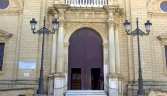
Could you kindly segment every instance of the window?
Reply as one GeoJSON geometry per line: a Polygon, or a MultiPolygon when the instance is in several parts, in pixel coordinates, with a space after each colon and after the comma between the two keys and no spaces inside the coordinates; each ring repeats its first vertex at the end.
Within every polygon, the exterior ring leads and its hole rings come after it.
{"type": "Polygon", "coordinates": [[[5,43],[0,43],[0,71],[2,71],[3,62],[4,50],[5,43]]]}
{"type": "Polygon", "coordinates": [[[0,0],[0,9],[4,9],[8,7],[9,5],[9,0],[0,0]]]}
{"type": "Polygon", "coordinates": [[[167,2],[162,2],[160,5],[161,10],[164,10],[162,11],[167,12],[167,2]]]}

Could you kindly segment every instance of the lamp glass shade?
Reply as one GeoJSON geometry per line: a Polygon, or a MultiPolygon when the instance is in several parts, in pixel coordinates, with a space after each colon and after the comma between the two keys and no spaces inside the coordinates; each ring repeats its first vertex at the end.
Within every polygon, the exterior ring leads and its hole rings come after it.
{"type": "Polygon", "coordinates": [[[32,28],[33,30],[36,29],[37,20],[36,22],[35,18],[31,18],[33,19],[30,21],[31,26],[31,30],[32,28]]]}
{"type": "Polygon", "coordinates": [[[152,22],[151,24],[149,20],[147,20],[146,24],[145,22],[145,27],[147,32],[150,32],[151,30],[152,22]]]}
{"type": "Polygon", "coordinates": [[[130,22],[127,21],[129,20],[125,20],[124,25],[124,27],[126,31],[130,31],[130,22]]]}
{"type": "Polygon", "coordinates": [[[56,20],[58,19],[54,19],[52,22],[52,24],[53,30],[57,30],[58,28],[58,23],[60,23],[56,20]]]}

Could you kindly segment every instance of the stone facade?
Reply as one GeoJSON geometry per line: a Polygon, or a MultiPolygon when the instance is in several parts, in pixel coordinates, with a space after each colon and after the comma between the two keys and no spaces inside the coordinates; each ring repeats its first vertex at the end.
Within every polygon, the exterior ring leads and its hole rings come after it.
{"type": "MultiPolygon", "coordinates": [[[[144,89],[148,92],[149,88],[158,88],[167,90],[167,72],[165,52],[165,47],[167,44],[167,33],[166,35],[167,23],[166,12],[162,11],[160,7],[160,2],[167,2],[167,0],[109,0],[107,5],[100,7],[80,7],[70,6],[70,4],[66,4],[66,0],[9,0],[9,6],[5,9],[0,9],[0,43],[5,43],[2,71],[0,71],[0,89],[10,88],[13,90],[19,88],[32,88],[37,89],[41,59],[42,35],[33,34],[30,28],[30,21],[33,17],[37,20],[37,29],[43,28],[43,19],[46,15],[46,27],[51,30],[52,28],[51,23],[54,18],[58,19],[59,23],[59,28],[54,35],[45,36],[44,57],[44,85],[45,93],[48,94],[58,96],[63,96],[67,90],[68,66],[68,49],[70,36],[77,30],[83,28],[89,28],[96,31],[101,36],[103,43],[103,55],[104,81],[107,87],[104,88],[105,92],[111,96],[118,96],[121,94],[124,96],[135,96],[138,88],[138,63],[137,38],[132,36],[128,36],[124,30],[123,24],[126,19],[131,22],[131,31],[136,30],[136,18],[139,18],[139,28],[145,32],[144,23],[148,20],[153,23],[152,30],[148,36],[140,37],[141,64],[143,73],[144,89]],[[23,61],[30,62],[35,62],[35,68],[20,68],[18,63],[23,61]],[[116,91],[108,88],[120,89],[116,91]],[[62,89],[55,89],[60,88],[62,89]]],[[[14,92],[13,96],[19,95],[14,92]]],[[[37,92],[32,91],[32,95],[37,92]]],[[[25,92],[19,90],[19,92],[25,92]]],[[[30,94],[29,92],[24,94],[30,94]]]]}

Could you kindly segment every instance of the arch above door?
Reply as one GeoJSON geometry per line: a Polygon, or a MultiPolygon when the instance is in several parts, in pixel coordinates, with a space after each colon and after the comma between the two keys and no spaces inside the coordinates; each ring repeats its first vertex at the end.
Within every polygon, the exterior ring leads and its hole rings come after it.
{"type": "Polygon", "coordinates": [[[107,44],[108,43],[107,36],[106,28],[100,25],[101,24],[97,25],[99,24],[85,23],[75,23],[77,24],[72,24],[68,27],[66,28],[66,32],[64,40],[64,43],[69,43],[69,40],[71,36],[76,30],[84,28],[89,28],[94,30],[101,36],[103,44],[107,44]]]}

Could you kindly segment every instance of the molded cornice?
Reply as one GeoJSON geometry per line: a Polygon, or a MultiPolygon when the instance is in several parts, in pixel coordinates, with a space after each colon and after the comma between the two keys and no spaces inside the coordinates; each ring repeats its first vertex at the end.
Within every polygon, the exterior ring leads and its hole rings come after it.
{"type": "Polygon", "coordinates": [[[117,14],[121,15],[125,12],[123,12],[123,8],[119,8],[119,6],[117,5],[105,5],[102,7],[70,7],[70,5],[66,4],[54,4],[53,7],[49,7],[48,9],[48,13],[52,15],[57,14],[58,9],[66,9],[66,11],[71,11],[75,12],[73,11],[78,12],[106,12],[111,11],[115,14],[117,14]]]}

